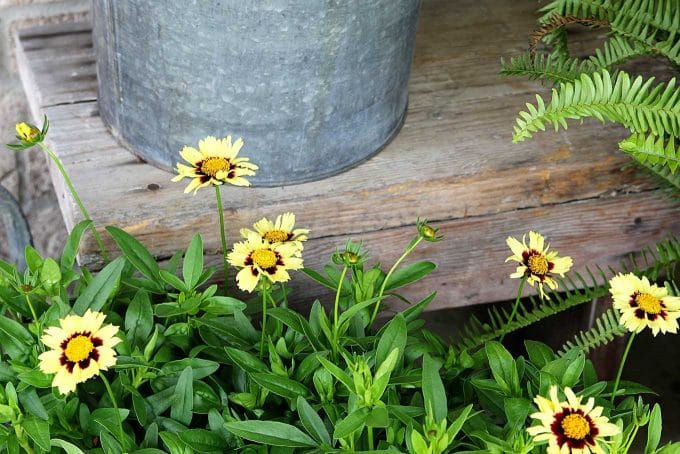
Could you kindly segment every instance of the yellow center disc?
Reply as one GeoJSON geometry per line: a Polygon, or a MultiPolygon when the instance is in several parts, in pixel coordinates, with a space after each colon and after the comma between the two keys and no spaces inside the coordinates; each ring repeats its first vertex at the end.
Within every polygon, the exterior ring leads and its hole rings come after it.
{"type": "Polygon", "coordinates": [[[662,311],[661,301],[657,298],[647,293],[642,293],[637,295],[635,299],[640,309],[644,311],[649,314],[658,314],[662,311]]]}
{"type": "Polygon", "coordinates": [[[201,171],[205,174],[212,177],[216,176],[218,172],[223,171],[230,171],[230,165],[229,161],[225,158],[217,157],[210,157],[204,161],[201,165],[201,171]]]}
{"type": "Polygon", "coordinates": [[[528,267],[531,272],[536,275],[545,275],[548,271],[548,260],[542,255],[531,255],[528,260],[528,267]]]}
{"type": "Polygon", "coordinates": [[[577,440],[583,440],[590,432],[590,425],[586,418],[579,414],[569,414],[562,420],[561,425],[565,435],[569,438],[577,440]]]}
{"type": "Polygon", "coordinates": [[[94,347],[89,337],[79,335],[70,340],[67,345],[64,353],[67,359],[72,362],[79,362],[87,358],[88,358],[94,347]]]}
{"type": "Polygon", "coordinates": [[[263,269],[267,269],[271,268],[276,265],[277,261],[276,254],[272,251],[268,249],[260,249],[253,252],[251,256],[254,263],[263,269]]]}
{"type": "Polygon", "coordinates": [[[271,243],[278,243],[283,242],[287,240],[289,236],[288,233],[280,230],[273,230],[265,233],[264,238],[271,243]]]}

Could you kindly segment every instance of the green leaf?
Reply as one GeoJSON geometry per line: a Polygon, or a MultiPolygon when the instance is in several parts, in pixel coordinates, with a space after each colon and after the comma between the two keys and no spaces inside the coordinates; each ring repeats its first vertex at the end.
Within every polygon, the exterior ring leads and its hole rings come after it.
{"type": "Polygon", "coordinates": [[[221,296],[213,296],[206,299],[208,305],[201,307],[205,312],[216,315],[230,315],[237,311],[242,311],[246,309],[246,304],[236,298],[221,296]]]}
{"type": "Polygon", "coordinates": [[[435,263],[427,261],[421,261],[419,262],[411,263],[396,270],[391,276],[385,287],[386,290],[393,290],[419,280],[431,273],[436,267],[435,263]]]}
{"type": "Polygon", "coordinates": [[[508,423],[508,427],[516,431],[523,431],[525,426],[526,419],[534,408],[532,403],[530,400],[522,398],[509,398],[504,400],[504,410],[508,423]]]}
{"type": "Polygon", "coordinates": [[[413,322],[429,305],[433,301],[436,296],[437,292],[436,291],[431,293],[421,301],[403,311],[402,314],[404,318],[407,323],[413,322]]]}
{"type": "Polygon", "coordinates": [[[583,371],[585,364],[585,356],[581,354],[575,360],[570,363],[562,377],[562,385],[566,387],[574,387],[578,382],[583,371]]]}
{"type": "Polygon", "coordinates": [[[225,427],[233,434],[245,439],[259,443],[273,446],[294,447],[317,447],[318,445],[312,438],[292,425],[274,421],[265,421],[251,420],[225,423],[225,427]]]}
{"type": "Polygon", "coordinates": [[[654,454],[660,442],[662,431],[662,419],[661,408],[657,402],[654,406],[651,412],[648,427],[648,431],[647,440],[644,452],[644,454],[654,454]]]}
{"type": "Polygon", "coordinates": [[[308,433],[320,444],[328,446],[332,446],[332,441],[328,432],[321,418],[306,400],[302,396],[298,396],[296,404],[300,421],[308,433]]]}
{"type": "Polygon", "coordinates": [[[163,365],[161,370],[165,376],[179,376],[188,367],[190,367],[193,375],[193,380],[198,380],[210,376],[219,369],[219,363],[209,360],[198,358],[186,358],[179,360],[171,361],[163,365]]]}
{"type": "Polygon", "coordinates": [[[265,363],[255,356],[247,352],[231,347],[225,347],[225,351],[234,364],[249,373],[266,372],[269,370],[265,363]]]}
{"type": "Polygon", "coordinates": [[[106,229],[123,253],[126,259],[138,270],[149,279],[155,283],[159,283],[159,275],[160,269],[156,261],[146,248],[132,236],[123,230],[113,226],[108,226],[106,229]]]}
{"type": "Polygon", "coordinates": [[[203,453],[226,452],[227,447],[225,441],[220,436],[205,429],[192,429],[176,433],[180,439],[198,453],[203,453]]]}
{"type": "Polygon", "coordinates": [[[0,314],[0,335],[4,342],[12,341],[20,350],[27,350],[27,347],[32,346],[35,344],[33,337],[23,325],[0,314]]]}
{"type": "Polygon", "coordinates": [[[185,283],[192,289],[196,286],[203,271],[203,242],[201,237],[198,233],[194,235],[185,255],[182,268],[182,272],[185,283]]]}
{"type": "Polygon", "coordinates": [[[485,350],[493,376],[496,381],[508,396],[519,395],[519,377],[516,364],[511,354],[499,342],[491,341],[485,345],[485,350]]]}
{"type": "Polygon", "coordinates": [[[318,359],[321,364],[325,368],[351,392],[355,392],[354,383],[351,377],[341,369],[330,361],[323,357],[319,356],[318,359]]]}
{"type": "Polygon", "coordinates": [[[383,406],[374,406],[369,413],[366,418],[365,422],[366,426],[370,427],[385,428],[389,427],[390,421],[388,410],[383,406]]]}
{"type": "Polygon", "coordinates": [[[100,311],[116,288],[125,264],[125,261],[121,256],[111,262],[103,268],[80,295],[77,299],[73,306],[73,311],[79,315],[83,315],[88,308],[94,311],[100,311]]]}
{"type": "Polygon", "coordinates": [[[50,427],[48,421],[39,419],[28,415],[23,421],[21,425],[27,434],[35,443],[40,448],[45,451],[50,451],[50,427]]]}
{"type": "Polygon", "coordinates": [[[53,258],[46,258],[44,261],[40,271],[40,279],[43,286],[51,295],[58,294],[58,287],[61,281],[61,273],[59,265],[53,258]]]}
{"type": "Polygon", "coordinates": [[[311,395],[310,391],[302,384],[298,382],[285,377],[270,373],[254,373],[250,375],[252,379],[261,386],[280,396],[290,399],[295,399],[299,396],[307,397],[311,395]]]}
{"type": "Polygon", "coordinates": [[[47,421],[49,419],[49,415],[35,389],[29,388],[25,390],[18,393],[19,402],[20,402],[24,409],[39,419],[47,421]]]}
{"type": "Polygon", "coordinates": [[[153,311],[148,293],[144,290],[139,289],[136,293],[129,305],[126,312],[125,319],[125,327],[128,339],[135,344],[146,345],[147,342],[153,328],[153,311]]]}
{"type": "Polygon", "coordinates": [[[171,417],[176,420],[186,425],[191,423],[193,412],[193,375],[191,366],[187,366],[181,374],[177,382],[174,393],[173,400],[171,407],[171,417]]]}
{"type": "MultiPolygon", "coordinates": [[[[118,419],[116,416],[116,410],[113,408],[96,408],[91,414],[87,421],[89,433],[100,435],[104,432],[102,431],[107,431],[113,434],[118,434],[118,419]]],[[[122,408],[118,410],[121,421],[125,420],[129,414],[129,410],[122,408]]],[[[128,437],[125,442],[130,441],[128,437]]]]}
{"type": "Polygon", "coordinates": [[[162,281],[168,284],[174,288],[181,291],[188,292],[189,290],[184,282],[180,278],[173,274],[165,270],[159,270],[159,276],[162,281]]]}
{"type": "Polygon", "coordinates": [[[400,354],[399,348],[394,348],[383,362],[379,366],[375,374],[373,383],[370,388],[373,399],[380,399],[382,396],[389,382],[390,376],[395,367],[397,358],[400,354]]]}
{"type": "Polygon", "coordinates": [[[365,301],[360,302],[351,306],[340,315],[338,321],[339,325],[341,326],[348,322],[357,314],[364,309],[374,304],[380,298],[376,297],[365,301]]]}
{"type": "Polygon", "coordinates": [[[74,227],[69,235],[63,250],[60,262],[61,273],[64,274],[69,271],[73,270],[77,254],[82,237],[85,231],[92,225],[92,221],[88,220],[85,220],[80,222],[74,227]]]}
{"type": "Polygon", "coordinates": [[[407,328],[405,319],[401,314],[397,314],[388,324],[385,329],[384,329],[376,348],[375,361],[377,365],[383,363],[394,347],[400,351],[396,360],[396,364],[400,365],[406,345],[407,339],[407,328]]]}
{"type": "Polygon", "coordinates": [[[81,449],[69,442],[65,441],[61,439],[51,439],[50,444],[51,446],[60,448],[64,450],[68,454],[85,454],[81,449]]]}
{"type": "Polygon", "coordinates": [[[541,369],[549,362],[554,360],[557,357],[550,347],[543,343],[530,340],[525,340],[524,344],[530,360],[536,367],[537,369],[541,369]]]}
{"type": "Polygon", "coordinates": [[[320,274],[314,270],[309,268],[302,268],[301,272],[320,284],[324,286],[334,290],[336,289],[336,285],[332,282],[324,277],[320,274]]]}
{"type": "Polygon", "coordinates": [[[370,411],[368,407],[361,407],[351,413],[345,418],[336,423],[333,435],[333,439],[340,439],[345,438],[364,427],[366,419],[370,411]]]}
{"type": "Polygon", "coordinates": [[[123,454],[123,449],[121,445],[114,436],[107,432],[102,432],[100,436],[100,442],[103,450],[105,454],[123,454]]]}
{"type": "Polygon", "coordinates": [[[455,438],[455,437],[462,428],[464,424],[467,420],[470,413],[473,407],[473,404],[469,404],[469,405],[465,407],[457,417],[456,417],[447,430],[447,434],[450,444],[455,438]]]}
{"type": "Polygon", "coordinates": [[[422,379],[422,388],[424,401],[426,409],[432,408],[434,419],[437,423],[446,419],[448,410],[447,403],[447,399],[444,386],[439,373],[439,366],[427,353],[423,356],[422,379]]]}
{"type": "Polygon", "coordinates": [[[314,333],[308,321],[298,313],[289,309],[281,307],[269,309],[268,315],[280,321],[297,332],[305,335],[315,351],[323,350],[323,347],[314,333]]]}

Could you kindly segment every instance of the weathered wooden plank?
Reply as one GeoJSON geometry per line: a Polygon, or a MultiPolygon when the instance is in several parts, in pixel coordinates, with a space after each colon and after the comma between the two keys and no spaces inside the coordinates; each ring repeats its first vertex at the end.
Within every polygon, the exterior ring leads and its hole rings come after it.
{"type": "MultiPolygon", "coordinates": [[[[542,133],[527,143],[512,146],[510,139],[513,119],[535,91],[547,92],[535,83],[499,76],[499,57],[515,54],[526,47],[526,37],[534,25],[533,4],[505,0],[424,0],[410,86],[409,111],[403,129],[390,145],[364,164],[342,174],[316,182],[278,188],[223,188],[229,235],[233,239],[241,227],[285,211],[296,212],[300,224],[313,228],[313,237],[306,251],[308,263],[317,265],[348,236],[365,239],[377,259],[387,263],[396,258],[412,234],[416,216],[433,218],[450,239],[428,249],[440,269],[415,292],[431,287],[440,290],[439,308],[510,298],[504,240],[532,228],[551,234],[556,245],[584,263],[615,264],[619,257],[679,228],[676,210],[648,192],[653,185],[635,170],[619,171],[628,158],[614,150],[616,141],[627,134],[620,127],[592,122],[559,134],[542,133]]],[[[124,227],[164,258],[188,242],[195,231],[202,232],[212,261],[219,262],[216,207],[212,191],[201,191],[195,196],[181,194],[185,183],[169,183],[172,175],[148,165],[117,144],[98,116],[94,62],[84,25],[79,24],[70,29],[33,30],[18,37],[19,66],[34,117],[50,116],[52,127],[49,142],[60,155],[98,226],[114,224],[124,227]]],[[[51,170],[67,226],[71,228],[80,216],[55,170],[51,170]]],[[[96,262],[96,247],[90,238],[84,245],[83,264],[96,262]]],[[[581,44],[586,48],[593,37],[587,34],[581,44]]]]}

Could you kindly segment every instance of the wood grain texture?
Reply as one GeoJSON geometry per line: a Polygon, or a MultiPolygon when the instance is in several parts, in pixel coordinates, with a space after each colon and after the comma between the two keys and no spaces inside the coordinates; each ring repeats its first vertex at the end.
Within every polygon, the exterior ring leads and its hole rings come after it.
{"type": "MultiPolygon", "coordinates": [[[[509,235],[519,236],[530,229],[543,231],[561,253],[573,256],[580,269],[586,264],[614,265],[623,256],[680,229],[678,210],[652,193],[653,185],[635,170],[619,170],[628,160],[615,146],[627,133],[616,125],[588,121],[565,132],[539,134],[529,142],[511,145],[512,120],[536,91],[547,92],[534,82],[499,76],[499,59],[522,52],[535,22],[534,3],[509,0],[423,0],[411,80],[408,116],[401,132],[381,153],[348,172],[316,182],[276,188],[222,188],[230,239],[234,239],[239,229],[265,216],[272,218],[285,211],[295,211],[299,224],[313,229],[305,254],[306,264],[317,268],[348,237],[364,240],[374,259],[388,264],[397,258],[413,234],[416,217],[432,219],[448,238],[445,242],[418,249],[413,258],[429,258],[439,264],[437,272],[407,293],[415,298],[435,289],[440,293],[434,307],[450,307],[514,298],[515,283],[506,278],[513,268],[503,261],[509,255],[503,240],[509,235]]],[[[150,166],[119,146],[99,117],[96,102],[96,70],[87,24],[65,26],[26,30],[17,35],[20,70],[35,121],[47,113],[52,125],[48,142],[61,157],[99,228],[114,223],[135,235],[161,259],[186,246],[194,232],[202,233],[211,262],[219,262],[219,238],[214,193],[204,189],[195,196],[181,194],[186,183],[170,183],[172,175],[150,166]]],[[[71,228],[81,217],[55,169],[50,167],[67,227],[71,228]]],[[[85,241],[81,263],[97,265],[96,245],[90,237],[85,241]]],[[[319,290],[298,276],[293,285],[309,298],[319,290]]],[[[587,37],[577,46],[588,47],[587,37]]]]}

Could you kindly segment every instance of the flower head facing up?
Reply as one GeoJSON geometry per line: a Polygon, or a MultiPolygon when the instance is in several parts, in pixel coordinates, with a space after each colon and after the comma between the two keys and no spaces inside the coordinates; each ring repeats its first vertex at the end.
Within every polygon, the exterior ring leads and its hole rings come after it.
{"type": "Polygon", "coordinates": [[[549,245],[545,245],[544,237],[538,233],[531,231],[529,233],[529,245],[526,244],[526,237],[524,235],[521,243],[516,239],[512,237],[507,238],[506,243],[513,253],[513,255],[507,258],[506,262],[511,260],[519,263],[515,273],[511,274],[511,278],[521,278],[526,277],[528,283],[533,286],[536,282],[541,297],[545,296],[543,287],[543,283],[551,289],[555,289],[559,286],[552,276],[558,275],[562,277],[572,267],[572,260],[569,256],[559,257],[556,251],[549,251],[549,245]]]}
{"type": "Polygon", "coordinates": [[[293,243],[298,249],[298,255],[303,249],[302,242],[307,241],[307,236],[310,230],[301,228],[295,229],[295,214],[288,212],[278,216],[274,222],[266,218],[262,218],[253,225],[255,231],[245,228],[241,229],[240,233],[243,238],[247,238],[254,233],[258,235],[266,242],[271,245],[279,243],[293,243]]]}
{"type": "Polygon", "coordinates": [[[41,340],[50,349],[39,356],[40,363],[39,367],[44,373],[55,374],[52,384],[63,394],[67,394],[75,390],[77,384],[85,381],[98,374],[100,370],[106,370],[116,363],[116,353],[112,348],[121,341],[116,337],[119,327],[110,324],[102,326],[105,318],[104,314],[88,310],[83,316],[69,315],[59,321],[60,326],[55,326],[47,328],[41,340]]]}
{"type": "Polygon", "coordinates": [[[418,219],[416,224],[419,236],[426,241],[433,242],[437,242],[443,240],[444,236],[438,231],[441,229],[433,227],[429,224],[427,219],[422,220],[418,219]]]}
{"type": "Polygon", "coordinates": [[[650,328],[655,337],[658,333],[678,333],[678,318],[680,318],[680,297],[669,296],[666,288],[651,284],[646,277],[639,278],[632,273],[615,275],[610,281],[610,292],[613,298],[613,306],[620,311],[620,323],[632,332],[638,333],[646,327],[650,328]]]}
{"type": "Polygon", "coordinates": [[[577,454],[604,453],[598,443],[605,437],[616,435],[620,431],[619,427],[609,422],[608,418],[602,415],[603,408],[594,406],[594,399],[590,398],[586,404],[581,403],[582,397],[577,397],[569,387],[563,388],[567,401],[559,401],[557,393],[557,386],[552,386],[549,391],[550,400],[538,395],[534,400],[539,410],[530,417],[539,420],[539,424],[526,429],[536,442],[548,441],[548,454],[577,454]]]}
{"type": "Polygon", "coordinates": [[[43,141],[49,129],[49,121],[45,115],[42,129],[40,129],[36,126],[32,124],[24,122],[17,123],[15,126],[16,134],[16,138],[19,143],[15,144],[7,144],[8,148],[17,151],[27,149],[43,141]]]}
{"type": "Polygon", "coordinates": [[[180,152],[181,157],[192,165],[188,166],[177,162],[177,175],[171,181],[179,181],[186,177],[192,180],[183,192],[187,193],[211,185],[220,185],[228,183],[238,186],[249,186],[250,182],[244,176],[254,176],[258,166],[250,162],[248,158],[237,156],[243,144],[243,140],[239,138],[232,144],[231,136],[221,139],[209,136],[199,142],[198,150],[192,147],[186,146],[180,152]]]}
{"type": "Polygon", "coordinates": [[[284,282],[290,279],[288,270],[295,270],[303,268],[303,260],[299,257],[297,246],[292,242],[271,244],[264,240],[257,232],[249,232],[246,241],[235,243],[233,250],[228,256],[228,263],[241,269],[236,277],[239,288],[245,291],[252,292],[256,287],[261,276],[266,276],[270,282],[284,282]]]}

